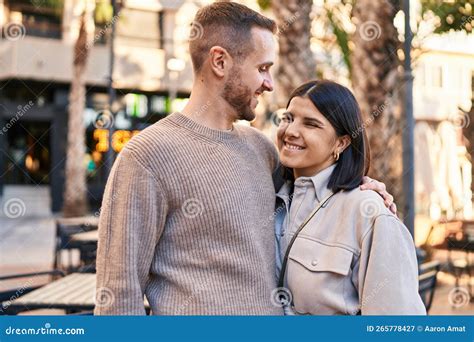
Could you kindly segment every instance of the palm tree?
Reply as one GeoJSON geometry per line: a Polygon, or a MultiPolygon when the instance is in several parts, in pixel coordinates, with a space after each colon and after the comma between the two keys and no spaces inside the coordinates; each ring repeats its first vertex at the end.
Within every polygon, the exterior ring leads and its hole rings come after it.
{"type": "Polygon", "coordinates": [[[85,128],[83,120],[83,114],[86,100],[85,93],[85,73],[89,52],[87,26],[88,22],[94,23],[89,17],[89,14],[84,11],[81,16],[79,34],[74,48],[73,75],[69,97],[68,139],[65,178],[65,187],[63,212],[65,217],[80,216],[85,215],[87,211],[87,196],[86,167],[84,162],[85,146],[85,128]]]}
{"type": "Polygon", "coordinates": [[[397,51],[400,46],[394,22],[395,15],[400,9],[399,0],[382,0],[378,1],[364,0],[356,0],[353,9],[353,19],[356,25],[356,30],[352,37],[354,48],[351,55],[352,74],[351,75],[353,88],[360,105],[368,137],[372,155],[370,176],[384,182],[389,190],[394,196],[399,208],[404,208],[402,185],[403,172],[402,167],[402,122],[400,101],[401,95],[400,90],[403,85],[401,75],[398,69],[400,63],[397,51]]]}
{"type": "Polygon", "coordinates": [[[309,80],[314,78],[316,74],[316,66],[314,57],[310,46],[311,36],[311,20],[310,16],[313,4],[313,0],[272,0],[270,5],[275,16],[278,27],[278,35],[279,49],[278,64],[275,76],[277,83],[279,97],[278,100],[280,106],[284,105],[290,94],[296,87],[309,80]]]}

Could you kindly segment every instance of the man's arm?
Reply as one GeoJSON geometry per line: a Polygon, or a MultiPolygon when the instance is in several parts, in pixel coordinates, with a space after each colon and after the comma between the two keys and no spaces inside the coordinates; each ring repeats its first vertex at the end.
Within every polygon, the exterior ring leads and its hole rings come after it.
{"type": "Polygon", "coordinates": [[[397,215],[397,207],[394,201],[393,196],[386,191],[386,187],[384,183],[380,182],[369,177],[365,176],[360,187],[361,190],[372,190],[377,192],[384,200],[385,206],[395,215],[397,215]]]}
{"type": "Polygon", "coordinates": [[[144,294],[155,249],[164,227],[167,210],[167,206],[163,190],[159,182],[141,162],[137,160],[130,150],[124,149],[120,154],[115,163],[108,180],[102,205],[99,227],[99,239],[97,257],[97,279],[95,315],[145,315],[144,294]]]}

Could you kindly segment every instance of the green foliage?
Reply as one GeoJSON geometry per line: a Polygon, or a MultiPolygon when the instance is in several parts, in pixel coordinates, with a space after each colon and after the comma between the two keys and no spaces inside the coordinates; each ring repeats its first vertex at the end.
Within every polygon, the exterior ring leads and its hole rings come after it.
{"type": "Polygon", "coordinates": [[[472,32],[474,24],[473,7],[474,4],[472,0],[449,0],[451,1],[443,0],[421,0],[423,17],[430,12],[439,18],[435,32],[436,33],[442,33],[450,31],[450,30],[472,32]]]}
{"type": "Polygon", "coordinates": [[[98,0],[96,4],[94,15],[94,19],[96,24],[102,25],[107,23],[111,21],[113,16],[113,8],[109,0],[98,0]]]}
{"type": "Polygon", "coordinates": [[[335,19],[333,13],[331,9],[327,9],[328,19],[333,29],[336,39],[341,50],[343,55],[344,61],[350,73],[351,73],[350,51],[349,44],[349,35],[335,19]]]}
{"type": "Polygon", "coordinates": [[[262,10],[266,10],[271,8],[272,2],[271,0],[257,0],[258,4],[262,10]]]}
{"type": "Polygon", "coordinates": [[[30,0],[30,3],[35,6],[52,8],[55,9],[62,9],[64,5],[64,0],[30,0]]]}
{"type": "Polygon", "coordinates": [[[53,10],[55,16],[61,17],[64,5],[64,0],[29,0],[30,4],[36,7],[43,8],[47,8],[53,10]]]}

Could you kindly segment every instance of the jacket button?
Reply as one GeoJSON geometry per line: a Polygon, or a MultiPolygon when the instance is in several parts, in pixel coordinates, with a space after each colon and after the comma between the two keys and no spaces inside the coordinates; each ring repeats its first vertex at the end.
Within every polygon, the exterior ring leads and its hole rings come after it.
{"type": "Polygon", "coordinates": [[[316,266],[318,264],[317,260],[313,260],[311,263],[312,266],[316,266]]]}

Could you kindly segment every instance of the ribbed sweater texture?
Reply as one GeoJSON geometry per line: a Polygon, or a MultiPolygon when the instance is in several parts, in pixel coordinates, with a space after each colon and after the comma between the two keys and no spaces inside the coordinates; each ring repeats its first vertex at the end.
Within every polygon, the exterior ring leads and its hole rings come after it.
{"type": "Polygon", "coordinates": [[[271,175],[277,164],[277,153],[272,143],[255,128],[238,125],[230,132],[214,130],[204,126],[179,113],[175,113],[142,131],[129,142],[117,157],[107,183],[101,208],[97,260],[97,291],[95,315],[145,315],[144,294],[154,315],[282,315],[282,309],[272,303],[272,292],[276,289],[274,234],[274,218],[275,190],[271,175]]]}

